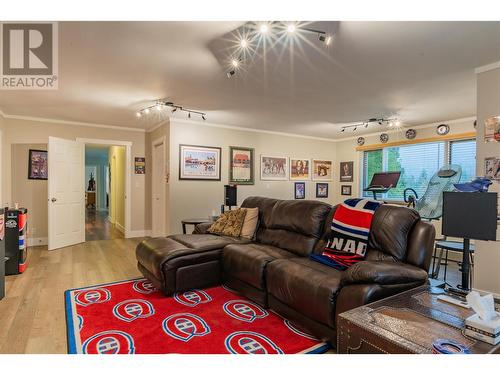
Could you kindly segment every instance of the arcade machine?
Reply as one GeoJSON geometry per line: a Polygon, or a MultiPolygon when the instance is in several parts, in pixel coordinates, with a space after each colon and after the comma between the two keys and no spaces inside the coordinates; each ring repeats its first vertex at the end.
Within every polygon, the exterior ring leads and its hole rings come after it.
{"type": "Polygon", "coordinates": [[[401,172],[382,172],[374,174],[370,183],[368,187],[363,190],[372,192],[374,200],[377,200],[377,192],[382,194],[386,193],[391,189],[397,186],[400,178],[401,172]]]}
{"type": "Polygon", "coordinates": [[[6,209],[5,214],[5,255],[6,259],[5,266],[5,275],[16,275],[24,272],[26,268],[27,252],[26,238],[27,226],[27,208],[20,208],[18,209],[6,209]]]}
{"type": "Polygon", "coordinates": [[[5,263],[6,259],[5,254],[5,244],[4,237],[5,233],[4,228],[4,224],[5,218],[4,213],[4,209],[0,207],[0,300],[4,298],[5,294],[5,263]]]}

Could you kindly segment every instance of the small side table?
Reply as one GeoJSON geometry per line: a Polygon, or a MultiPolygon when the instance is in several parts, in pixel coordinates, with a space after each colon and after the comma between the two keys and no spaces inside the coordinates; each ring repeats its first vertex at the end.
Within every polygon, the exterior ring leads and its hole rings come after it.
{"type": "Polygon", "coordinates": [[[197,218],[193,218],[189,219],[184,219],[180,222],[182,223],[183,234],[185,234],[187,233],[186,229],[186,225],[191,225],[195,226],[198,224],[210,222],[211,221],[207,219],[197,218]]]}

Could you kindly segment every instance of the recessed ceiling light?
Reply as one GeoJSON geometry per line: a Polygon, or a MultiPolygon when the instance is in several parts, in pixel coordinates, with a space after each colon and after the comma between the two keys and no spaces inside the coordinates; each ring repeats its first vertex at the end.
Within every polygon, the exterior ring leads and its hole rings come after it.
{"type": "Polygon", "coordinates": [[[248,41],[246,39],[242,39],[240,42],[240,46],[243,48],[247,48],[248,44],[248,41]]]}
{"type": "Polygon", "coordinates": [[[287,27],[287,32],[290,33],[294,33],[296,30],[296,26],[293,24],[289,24],[287,27]]]}
{"type": "Polygon", "coordinates": [[[266,24],[264,23],[260,25],[260,31],[262,34],[266,34],[269,30],[269,26],[266,24]]]}

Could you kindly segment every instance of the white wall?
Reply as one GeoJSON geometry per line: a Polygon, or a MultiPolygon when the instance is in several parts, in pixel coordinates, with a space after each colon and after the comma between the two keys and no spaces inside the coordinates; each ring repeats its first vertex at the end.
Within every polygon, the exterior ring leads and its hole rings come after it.
{"type": "MultiPolygon", "coordinates": [[[[246,197],[255,195],[285,199],[294,199],[294,181],[260,181],[260,155],[282,156],[306,158],[322,158],[335,160],[335,150],[336,146],[334,142],[290,136],[240,130],[211,126],[202,123],[186,122],[181,122],[171,119],[170,128],[170,181],[169,185],[170,195],[170,233],[177,233],[181,232],[181,219],[186,218],[208,217],[213,212],[219,213],[224,196],[224,185],[228,183],[229,161],[229,146],[238,146],[255,148],[255,185],[238,185],[238,201],[239,205],[246,197]],[[222,147],[221,181],[193,181],[179,180],[179,144],[186,144],[222,147]]],[[[315,181],[306,181],[306,199],[315,199],[315,181]]],[[[338,187],[337,176],[337,171],[334,171],[334,181],[329,182],[330,195],[326,202],[333,203],[333,197],[332,192],[338,187]]]]}
{"type": "MultiPolygon", "coordinates": [[[[477,74],[477,121],[478,125],[477,150],[477,170],[479,175],[484,175],[484,158],[493,156],[500,157],[500,143],[490,143],[486,144],[484,141],[484,120],[488,117],[494,115],[500,115],[500,68],[499,68],[477,74]]],[[[475,263],[474,276],[474,288],[480,290],[492,292],[500,296],[500,228],[497,226],[497,241],[476,241],[475,263]]],[[[500,185],[499,181],[495,181],[489,191],[500,193],[500,185]]]]}

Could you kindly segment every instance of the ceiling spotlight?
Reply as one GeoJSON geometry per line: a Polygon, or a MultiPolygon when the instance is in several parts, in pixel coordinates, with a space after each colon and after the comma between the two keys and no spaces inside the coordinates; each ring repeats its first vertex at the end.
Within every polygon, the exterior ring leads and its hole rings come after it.
{"type": "Polygon", "coordinates": [[[393,126],[393,122],[391,120],[388,124],[388,127],[392,127],[393,126]]]}
{"type": "Polygon", "coordinates": [[[399,125],[400,127],[400,123],[401,124],[399,120],[397,120],[394,122],[394,126],[398,127],[399,125]]]}
{"type": "Polygon", "coordinates": [[[357,129],[357,127],[355,127],[354,126],[353,131],[356,131],[357,129]]]}
{"type": "Polygon", "coordinates": [[[136,117],[140,118],[142,115],[143,114],[139,111],[137,112],[136,113],[136,117]]]}
{"type": "Polygon", "coordinates": [[[206,116],[205,115],[201,115],[202,119],[205,120],[206,120],[206,116]]]}
{"type": "Polygon", "coordinates": [[[242,39],[240,42],[240,46],[243,48],[247,48],[248,46],[248,41],[246,39],[242,39]]]}
{"type": "Polygon", "coordinates": [[[381,125],[382,125],[382,121],[378,121],[378,124],[381,125]]]}
{"type": "Polygon", "coordinates": [[[341,132],[344,132],[345,130],[345,128],[343,128],[342,127],[341,132]]]}
{"type": "Polygon", "coordinates": [[[365,128],[367,128],[369,124],[367,122],[365,125],[365,128]]]}
{"type": "Polygon", "coordinates": [[[318,38],[319,38],[320,41],[325,43],[326,46],[330,45],[332,40],[332,36],[321,33],[318,38]]]}
{"type": "Polygon", "coordinates": [[[188,118],[191,118],[191,112],[188,112],[188,118]]]}
{"type": "Polygon", "coordinates": [[[231,70],[230,72],[229,70],[226,74],[227,78],[230,78],[235,74],[235,70],[231,70]]]}
{"type": "Polygon", "coordinates": [[[265,23],[260,25],[260,31],[262,34],[266,34],[269,30],[269,26],[265,23]]]}
{"type": "Polygon", "coordinates": [[[290,33],[294,33],[296,30],[296,26],[293,24],[289,24],[287,27],[287,32],[290,33]]]}
{"type": "Polygon", "coordinates": [[[144,109],[144,113],[147,114],[149,114],[150,111],[149,108],[145,108],[147,109],[144,109]]]}
{"type": "Polygon", "coordinates": [[[162,109],[162,105],[161,104],[157,104],[156,107],[157,111],[161,111],[162,109]]]}
{"type": "Polygon", "coordinates": [[[177,111],[177,107],[175,107],[172,109],[172,113],[176,112],[177,111]]]}
{"type": "Polygon", "coordinates": [[[232,59],[231,64],[233,67],[237,68],[239,65],[239,61],[235,59],[232,59]]]}

